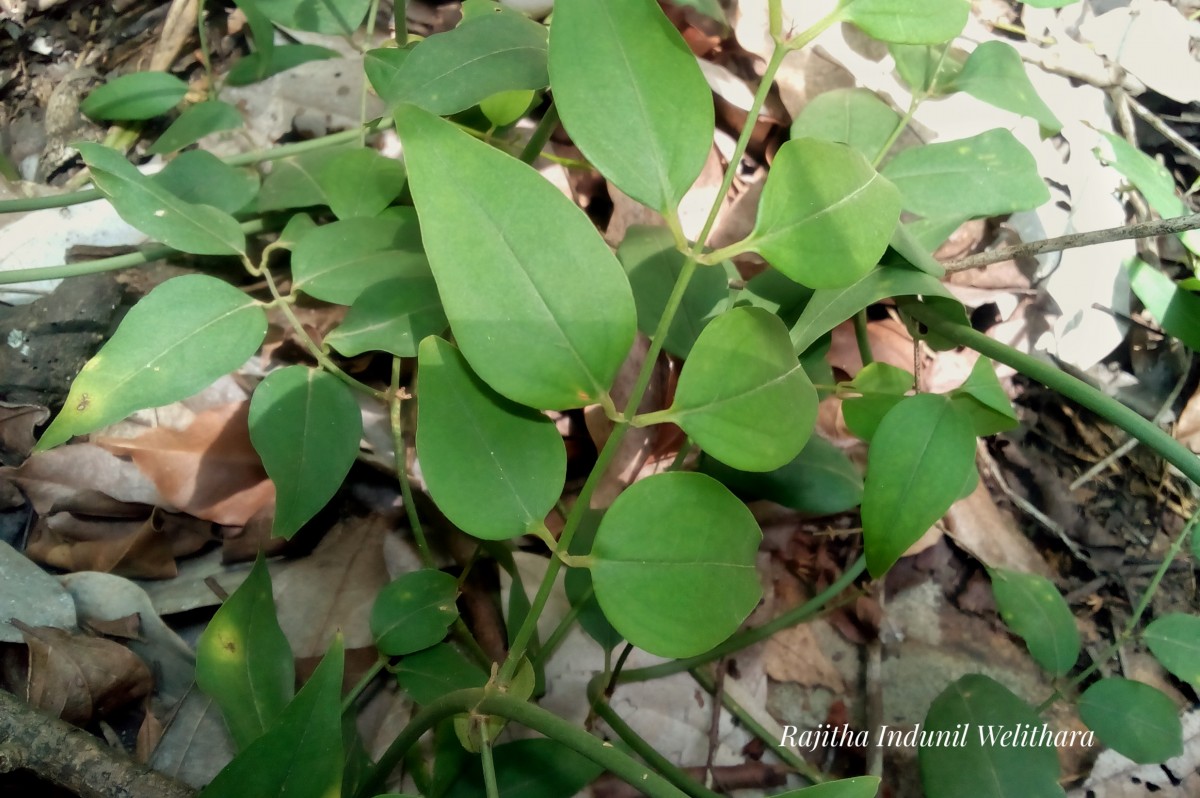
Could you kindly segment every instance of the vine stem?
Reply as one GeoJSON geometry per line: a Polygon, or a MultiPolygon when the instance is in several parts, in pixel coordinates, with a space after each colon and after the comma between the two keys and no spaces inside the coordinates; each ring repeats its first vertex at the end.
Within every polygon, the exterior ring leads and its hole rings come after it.
{"type": "Polygon", "coordinates": [[[616,747],[597,738],[566,720],[533,704],[490,688],[475,688],[452,692],[431,702],[421,710],[387,748],[356,793],[355,798],[369,798],[382,792],[387,777],[424,733],[446,718],[465,713],[503,717],[527,727],[576,751],[614,774],[651,798],[687,798],[685,794],[661,776],[616,747]]]}
{"type": "Polygon", "coordinates": [[[394,461],[406,514],[422,564],[426,568],[435,568],[435,562],[414,503],[407,467],[407,444],[404,437],[402,419],[402,392],[399,385],[401,366],[401,358],[393,357],[389,398],[389,419],[393,439],[394,461]]]}
{"type": "Polygon", "coordinates": [[[1122,631],[1116,638],[1093,662],[1089,667],[1058,688],[1035,709],[1038,714],[1044,712],[1058,700],[1074,689],[1093,673],[1128,641],[1132,638],[1141,619],[1167,571],[1178,555],[1188,537],[1192,533],[1200,515],[1194,515],[1187,524],[1173,543],[1140,599],[1133,614],[1122,631]]]}
{"type": "Polygon", "coordinates": [[[499,791],[497,783],[491,740],[485,738],[480,746],[481,762],[485,785],[485,792],[486,798],[499,798],[499,791]]]}
{"type": "Polygon", "coordinates": [[[902,310],[931,330],[957,344],[968,347],[988,357],[1005,364],[1038,381],[1067,398],[1105,418],[1141,441],[1181,471],[1193,483],[1200,486],[1200,458],[1155,424],[1129,408],[1054,366],[1018,351],[971,328],[947,320],[929,306],[913,300],[900,298],[899,302],[902,310]]]}

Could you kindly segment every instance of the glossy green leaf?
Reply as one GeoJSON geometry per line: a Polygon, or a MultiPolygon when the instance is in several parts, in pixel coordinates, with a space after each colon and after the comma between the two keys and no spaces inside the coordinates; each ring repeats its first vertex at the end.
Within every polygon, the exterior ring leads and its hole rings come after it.
{"type": "Polygon", "coordinates": [[[967,58],[959,75],[955,78],[953,87],[992,105],[1036,120],[1042,128],[1055,134],[1063,127],[1052,111],[1038,95],[1026,72],[1020,56],[1011,45],[1000,41],[989,41],[980,44],[967,58]]]}
{"type": "Polygon", "coordinates": [[[759,308],[736,307],[713,320],[699,336],[681,372],[672,406],[663,412],[642,417],[647,421],[670,421],[680,426],[703,450],[732,467],[750,471],[769,471],[784,465],[796,457],[807,442],[816,423],[817,394],[792,349],[786,328],[779,318],[759,308]]]}
{"type": "Polygon", "coordinates": [[[241,113],[233,106],[220,100],[210,100],[195,104],[185,109],[148,150],[152,154],[165,154],[179,150],[194,143],[200,139],[215,132],[236,129],[242,127],[244,123],[241,113]]]}
{"type": "Polygon", "coordinates": [[[292,650],[278,623],[270,576],[261,554],[247,578],[216,612],[200,637],[196,647],[196,683],[220,708],[235,745],[242,751],[272,727],[294,695],[295,675],[292,650]]]}
{"type": "Polygon", "coordinates": [[[151,177],[153,181],[183,201],[195,205],[208,205],[230,214],[242,210],[253,200],[259,189],[259,181],[256,173],[248,169],[241,169],[230,166],[205,150],[194,150],[177,155],[159,172],[151,177]]]}
{"type": "Polygon", "coordinates": [[[960,494],[960,489],[974,464],[975,438],[969,418],[947,397],[931,394],[919,394],[902,400],[881,421],[871,441],[862,507],[863,536],[868,569],[872,577],[879,578],[945,513],[960,494]]]}
{"type": "Polygon", "coordinates": [[[309,62],[341,57],[338,52],[325,47],[311,44],[287,44],[274,47],[269,57],[262,51],[253,53],[239,60],[229,71],[226,77],[226,84],[232,86],[241,86],[251,84],[309,62]]]}
{"type": "Polygon", "coordinates": [[[862,154],[843,144],[815,139],[798,139],[787,142],[779,149],[763,190],[754,231],[746,242],[746,248],[757,252],[791,279],[813,288],[836,288],[851,285],[870,271],[883,254],[899,219],[901,197],[894,187],[872,167],[862,154]]]}
{"type": "Polygon", "coordinates": [[[442,643],[416,653],[405,656],[396,670],[396,678],[399,685],[417,704],[426,705],[440,697],[457,690],[481,687],[488,681],[488,674],[468,659],[450,644],[442,643]]]}
{"type": "Polygon", "coordinates": [[[85,434],[123,419],[136,410],[169,404],[197,393],[218,378],[238,368],[254,354],[266,334],[267,320],[257,301],[221,280],[203,275],[184,275],[160,284],[130,310],[112,336],[75,378],[62,410],[38,442],[38,451],[65,443],[71,436],[85,434]]]}
{"type": "Polygon", "coordinates": [[[1064,675],[1072,669],[1080,653],[1080,638],[1071,610],[1052,582],[1040,575],[992,568],[990,574],[994,598],[1001,617],[1010,629],[1024,639],[1033,658],[1045,669],[1055,675],[1064,675]]]}
{"type": "Polygon", "coordinates": [[[456,341],[475,372],[496,391],[519,403],[542,409],[565,409],[593,403],[606,392],[630,348],[636,329],[636,312],[630,288],[622,268],[585,214],[533,169],[410,105],[397,112],[397,127],[405,148],[411,189],[416,204],[429,261],[456,341]]]}
{"type": "MultiPolygon", "coordinates": [[[[1177,194],[1174,177],[1161,163],[1136,148],[1120,136],[1102,131],[1103,141],[1095,151],[1098,157],[1115,168],[1140,192],[1153,209],[1164,218],[1183,216],[1192,212],[1177,194]]],[[[1200,254],[1200,230],[1190,230],[1179,234],[1180,239],[1191,252],[1200,254]]]]}
{"type": "Polygon", "coordinates": [[[589,560],[596,597],[612,625],[631,643],[657,656],[680,658],[703,653],[733,634],[757,604],[762,592],[754,562],[762,534],[748,509],[717,481],[706,475],[686,472],[670,472],[641,479],[622,492],[603,517],[589,560]]]}
{"type": "Polygon", "coordinates": [[[973,367],[970,374],[963,384],[950,394],[955,403],[970,417],[975,434],[981,437],[1016,428],[1019,422],[1008,397],[996,376],[991,362],[988,358],[979,357],[973,367]]]}
{"type": "Polygon", "coordinates": [[[147,71],[123,75],[92,91],[80,104],[79,111],[94,120],[103,121],[115,120],[128,121],[149,119],[166,113],[181,101],[187,93],[187,83],[168,73],[160,71],[147,71]]]}
{"type": "Polygon", "coordinates": [[[839,448],[815,434],[795,459],[778,469],[763,473],[747,472],[731,468],[710,457],[702,458],[699,470],[717,479],[742,498],[749,500],[767,500],[815,516],[831,515],[852,509],[862,501],[863,480],[858,470],[839,448]]]}
{"type": "Polygon", "coordinates": [[[437,505],[455,525],[470,534],[483,539],[502,540],[526,533],[540,526],[562,492],[566,471],[566,448],[552,421],[546,416],[501,397],[478,378],[454,346],[432,335],[419,345],[417,453],[428,490],[437,505]]]}
{"type": "Polygon", "coordinates": [[[1043,721],[1034,710],[1005,687],[986,676],[970,673],[948,686],[932,703],[921,730],[928,742],[919,749],[920,773],[927,798],[960,798],[967,796],[982,798],[1064,798],[1065,794],[1058,784],[1059,764],[1055,745],[1018,745],[1019,735],[1024,732],[1034,739],[1043,732],[1043,721]]]}
{"type": "Polygon", "coordinates": [[[374,149],[361,147],[342,152],[325,162],[317,179],[330,208],[339,219],[375,216],[384,210],[403,190],[406,178],[404,168],[399,161],[384,156],[374,149]]]}
{"type": "Polygon", "coordinates": [[[901,151],[884,166],[883,173],[900,190],[905,210],[928,217],[953,217],[965,219],[998,215],[1035,208],[1049,200],[1049,192],[1029,151],[1007,130],[995,129],[967,139],[930,144],[901,151]]]}
{"type": "Polygon", "coordinates": [[[261,211],[282,210],[328,204],[318,179],[326,163],[346,150],[317,150],[291,158],[274,162],[268,175],[264,178],[258,202],[261,211]]]}
{"type": "MultiPolygon", "coordinates": [[[[250,56],[254,59],[255,75],[254,79],[260,80],[267,77],[275,48],[275,24],[260,10],[258,0],[234,0],[235,5],[241,10],[246,19],[253,41],[254,53],[250,56]]],[[[237,71],[240,67],[235,63],[231,71],[237,71]]]]}
{"type": "Polygon", "coordinates": [[[1159,662],[1176,677],[1200,688],[1200,617],[1178,613],[1170,613],[1154,620],[1143,633],[1143,639],[1159,662]]]}
{"type": "Polygon", "coordinates": [[[377,595],[371,611],[370,626],[380,652],[389,656],[399,656],[422,650],[441,642],[450,626],[458,617],[456,602],[458,591],[458,580],[450,574],[432,569],[423,569],[401,575],[383,588],[377,595]]]}
{"type": "Polygon", "coordinates": [[[291,215],[273,245],[278,248],[285,249],[291,251],[305,235],[316,229],[317,225],[308,214],[298,212],[291,215]]]}
{"type": "Polygon", "coordinates": [[[338,636],[308,681],[282,713],[276,724],[227,765],[198,795],[203,798],[329,798],[340,794],[344,761],[343,754],[341,711],[341,690],[343,675],[343,644],[338,636]]]}
{"type": "Polygon", "coordinates": [[[888,140],[902,117],[870,90],[855,88],[831,90],[818,95],[805,105],[792,123],[791,138],[796,139],[810,138],[847,144],[872,163],[888,140]]]}
{"type": "Polygon", "coordinates": [[[737,298],[737,303],[762,308],[780,317],[789,328],[795,324],[804,311],[814,293],[813,289],[803,286],[788,278],[775,269],[767,269],[746,282],[745,287],[737,298]]]}
{"type": "Polygon", "coordinates": [[[848,428],[853,434],[865,441],[871,441],[884,417],[913,389],[913,374],[905,370],[879,361],[867,365],[839,391],[851,391],[857,395],[844,397],[842,403],[843,417],[848,428]]]}
{"type": "Polygon", "coordinates": [[[556,4],[550,38],[549,69],[554,96],[563,124],[577,146],[605,177],[631,197],[659,212],[673,210],[698,176],[711,151],[714,128],[714,109],[711,91],[686,43],[654,0],[562,0],[556,4]]]}
{"type": "Polygon", "coordinates": [[[236,220],[228,214],[213,207],[184,202],[141,172],[116,151],[95,143],[83,142],[77,145],[96,186],[110,201],[121,218],[150,237],[181,251],[193,254],[222,255],[238,255],[245,251],[245,238],[236,220]]]}
{"type": "Polygon", "coordinates": [[[841,18],[854,24],[872,37],[882,41],[909,44],[935,44],[951,40],[961,32],[967,21],[970,5],[966,0],[924,0],[915,3],[910,0],[840,0],[841,18]]]}
{"type": "Polygon", "coordinates": [[[943,233],[939,230],[936,234],[937,238],[936,243],[930,244],[918,236],[913,232],[924,220],[898,225],[889,243],[889,249],[880,263],[887,265],[906,265],[938,278],[945,277],[946,269],[931,255],[932,251],[961,224],[956,221],[953,227],[943,233]]]}
{"type": "Polygon", "coordinates": [[[355,300],[342,323],[324,338],[326,344],[346,356],[356,356],[367,351],[381,351],[402,357],[416,357],[419,342],[428,336],[442,333],[448,326],[434,280],[430,274],[398,278],[379,283],[363,293],[355,300]]]}
{"type": "MultiPolygon", "coordinates": [[[[603,768],[569,747],[552,739],[537,738],[510,742],[495,746],[493,752],[495,778],[498,798],[560,798],[577,794],[603,773],[603,768]]],[[[486,794],[481,767],[474,766],[447,792],[447,798],[476,798],[486,794]]]]}
{"type": "Polygon", "coordinates": [[[255,4],[263,14],[275,23],[290,28],[317,33],[351,35],[362,24],[370,4],[370,0],[255,0],[255,4]]]}
{"type": "Polygon", "coordinates": [[[815,292],[791,330],[790,336],[795,352],[804,352],[824,335],[861,310],[884,298],[915,295],[951,297],[947,289],[929,274],[905,267],[885,265],[871,271],[855,283],[842,288],[822,289],[815,292]]]}
{"type": "Polygon", "coordinates": [[[878,792],[881,780],[877,777],[871,776],[861,776],[827,782],[800,789],[776,793],[772,798],[874,798],[878,792]]]}
{"type": "Polygon", "coordinates": [[[389,217],[347,219],[321,226],[305,235],[293,248],[292,269],[295,289],[315,298],[350,306],[365,292],[389,281],[427,277],[430,272],[421,244],[421,231],[412,209],[396,209],[403,212],[389,217]]]}
{"type": "Polygon", "coordinates": [[[927,93],[935,97],[953,91],[952,84],[962,68],[965,58],[960,52],[952,48],[947,52],[948,44],[928,45],[911,45],[891,43],[887,47],[896,64],[897,71],[906,85],[917,92],[927,93]]]}
{"type": "Polygon", "coordinates": [[[533,90],[514,90],[499,92],[486,98],[479,103],[480,111],[485,115],[492,126],[498,128],[507,126],[519,120],[530,109],[533,104],[536,94],[533,90]]]}
{"type": "Polygon", "coordinates": [[[1102,742],[1124,756],[1140,764],[1160,763],[1183,753],[1182,728],[1176,705],[1166,694],[1147,684],[1119,677],[1103,678],[1091,685],[1080,697],[1078,708],[1080,717],[1102,742]]]}
{"type": "Polygon", "coordinates": [[[278,537],[290,537],[318,512],[336,492],[357,456],[362,432],[361,412],[351,390],[330,373],[302,366],[289,366],[271,373],[255,388],[249,411],[250,437],[276,490],[276,509],[271,535],[278,537]]]}
{"type": "MultiPolygon", "coordinates": [[[[654,334],[685,261],[683,254],[678,251],[670,231],[662,227],[635,226],[629,229],[617,252],[617,256],[626,270],[636,303],[639,329],[649,337],[654,334]]],[[[704,326],[710,322],[728,296],[729,290],[724,272],[716,267],[700,267],[689,282],[663,344],[667,352],[686,358],[704,326]]]]}
{"type": "Polygon", "coordinates": [[[390,108],[405,102],[442,116],[462,111],[502,91],[543,89],[548,85],[546,28],[516,12],[503,12],[467,19],[458,28],[424,39],[403,56],[392,55],[390,51],[372,51],[376,56],[368,69],[368,77],[379,95],[390,108]]]}
{"type": "Polygon", "coordinates": [[[1176,338],[1193,351],[1200,351],[1200,297],[1183,289],[1159,270],[1139,259],[1134,258],[1127,262],[1131,287],[1134,293],[1166,333],[1176,338]]]}

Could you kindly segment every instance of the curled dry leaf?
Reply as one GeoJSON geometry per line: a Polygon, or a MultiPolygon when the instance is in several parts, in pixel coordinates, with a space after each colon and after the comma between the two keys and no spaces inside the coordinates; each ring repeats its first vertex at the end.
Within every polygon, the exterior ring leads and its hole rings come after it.
{"type": "Polygon", "coordinates": [[[130,457],[140,470],[150,478],[166,500],[182,511],[203,519],[231,526],[244,526],[252,516],[274,500],[274,490],[251,443],[248,430],[248,402],[237,402],[199,412],[187,427],[177,430],[159,427],[134,438],[98,438],[95,443],[113,454],[130,457]]]}
{"type": "Polygon", "coordinates": [[[32,627],[13,621],[22,633],[29,651],[26,697],[30,704],[74,724],[82,725],[106,715],[119,707],[148,695],[152,687],[152,677],[148,668],[136,655],[118,643],[50,627],[32,627]]]}
{"type": "Polygon", "coordinates": [[[32,449],[35,442],[33,432],[36,427],[49,419],[50,411],[45,407],[38,405],[11,404],[7,402],[0,402],[0,462],[16,462],[26,457],[32,449]]]}
{"type": "Polygon", "coordinates": [[[145,514],[145,506],[162,506],[166,504],[155,487],[137,468],[104,450],[91,444],[75,444],[33,454],[20,467],[0,469],[0,476],[13,482],[25,493],[38,515],[45,516],[61,512],[72,512],[101,517],[136,517],[145,514]]]}

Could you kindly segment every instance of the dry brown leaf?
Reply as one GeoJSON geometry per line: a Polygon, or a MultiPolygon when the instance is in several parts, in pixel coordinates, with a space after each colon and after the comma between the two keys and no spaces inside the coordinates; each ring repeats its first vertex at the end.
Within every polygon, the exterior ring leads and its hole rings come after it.
{"type": "Polygon", "coordinates": [[[149,764],[152,755],[161,740],[165,730],[163,724],[151,710],[147,709],[137,735],[135,753],[136,760],[143,764],[149,764]]]}
{"type": "Polygon", "coordinates": [[[76,725],[82,725],[106,715],[115,709],[150,694],[153,677],[146,665],[124,646],[108,640],[48,627],[30,627],[18,621],[12,621],[21,631],[29,650],[26,698],[30,704],[76,725]]]}
{"type": "Polygon", "coordinates": [[[25,405],[0,402],[0,462],[18,462],[27,457],[35,443],[34,428],[48,420],[50,413],[48,409],[39,405],[25,405]]]}
{"type": "Polygon", "coordinates": [[[1174,430],[1174,437],[1194,452],[1200,453],[1200,391],[1192,395],[1181,412],[1179,419],[1174,430]]]}
{"type": "Polygon", "coordinates": [[[946,521],[949,534],[958,546],[989,567],[1001,568],[1053,578],[1055,573],[1031,541],[1021,533],[1011,518],[997,507],[985,485],[981,482],[970,495],[954,504],[947,513],[946,521]]]}
{"type": "Polygon", "coordinates": [[[230,526],[242,526],[259,511],[274,500],[274,486],[267,478],[259,457],[250,440],[248,428],[249,402],[237,402],[197,413],[190,425],[180,430],[158,427],[134,438],[97,438],[95,444],[115,454],[129,457],[154,483],[164,498],[180,510],[203,519],[230,526]]]}
{"type": "Polygon", "coordinates": [[[807,686],[819,686],[828,688],[838,695],[844,694],[846,687],[843,677],[831,660],[824,654],[818,641],[809,625],[802,624],[778,632],[767,641],[763,657],[766,674],[777,681],[792,682],[807,686]]]}
{"type": "Polygon", "coordinates": [[[280,625],[289,641],[301,670],[305,659],[314,661],[323,656],[335,634],[342,632],[347,653],[356,649],[373,648],[374,642],[368,623],[372,605],[378,592],[389,580],[383,556],[383,538],[389,523],[379,516],[363,519],[347,519],[334,526],[312,554],[289,565],[273,581],[280,625]]]}
{"type": "Polygon", "coordinates": [[[45,516],[61,512],[76,512],[92,516],[111,517],[134,517],[146,514],[145,506],[162,506],[166,503],[152,483],[133,465],[92,444],[76,444],[36,453],[30,457],[18,468],[0,468],[0,477],[8,478],[22,489],[39,515],[45,516]]]}

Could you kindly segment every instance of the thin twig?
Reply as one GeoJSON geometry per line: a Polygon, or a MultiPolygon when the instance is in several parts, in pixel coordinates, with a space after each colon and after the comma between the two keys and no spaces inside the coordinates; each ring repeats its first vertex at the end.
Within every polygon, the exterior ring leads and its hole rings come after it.
{"type": "Polygon", "coordinates": [[[1143,105],[1132,96],[1127,94],[1126,100],[1130,108],[1152,128],[1181,150],[1200,163],[1200,148],[1193,144],[1158,116],[1143,105]]]}
{"type": "Polygon", "coordinates": [[[1007,260],[1037,255],[1043,253],[1106,243],[1114,241],[1176,234],[1200,228],[1200,213],[1081,233],[1076,233],[989,251],[942,264],[948,273],[957,272],[976,268],[1007,260]]]}

